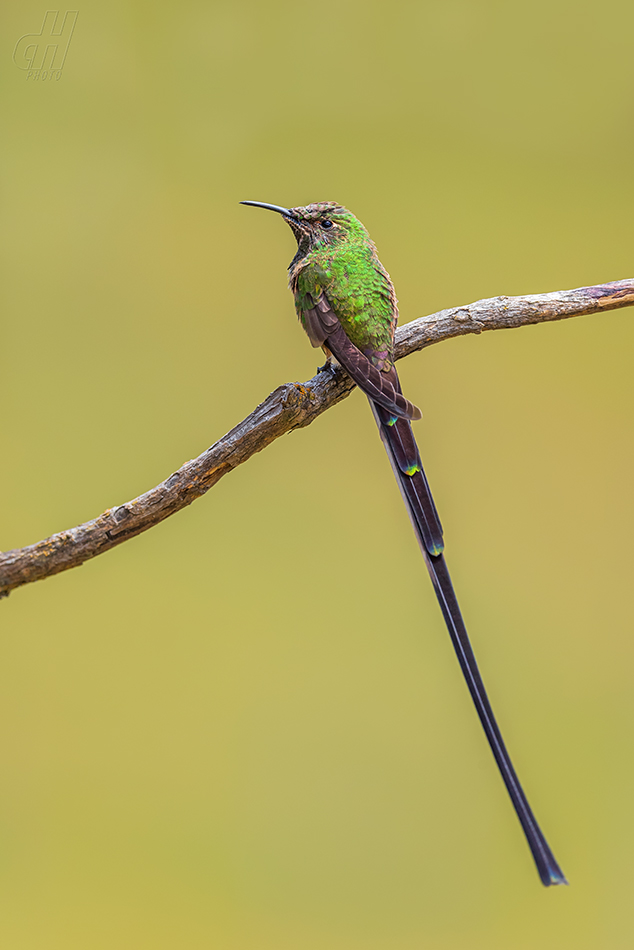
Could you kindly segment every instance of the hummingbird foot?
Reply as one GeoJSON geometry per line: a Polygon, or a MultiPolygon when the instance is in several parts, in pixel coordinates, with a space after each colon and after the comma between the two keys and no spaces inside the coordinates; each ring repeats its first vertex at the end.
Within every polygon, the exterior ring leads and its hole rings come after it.
{"type": "Polygon", "coordinates": [[[331,356],[328,356],[324,364],[317,367],[317,373],[330,372],[332,375],[336,371],[333,365],[331,356]]]}

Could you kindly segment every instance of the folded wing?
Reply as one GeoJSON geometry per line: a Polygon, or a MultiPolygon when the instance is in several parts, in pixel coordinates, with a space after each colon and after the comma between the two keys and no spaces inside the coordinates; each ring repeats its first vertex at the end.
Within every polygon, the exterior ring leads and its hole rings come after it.
{"type": "Polygon", "coordinates": [[[326,345],[353,380],[370,399],[397,417],[412,420],[421,419],[421,411],[402,395],[394,366],[387,373],[378,369],[349,339],[326,297],[322,294],[315,303],[313,307],[302,312],[302,321],[305,329],[314,346],[326,345]]]}

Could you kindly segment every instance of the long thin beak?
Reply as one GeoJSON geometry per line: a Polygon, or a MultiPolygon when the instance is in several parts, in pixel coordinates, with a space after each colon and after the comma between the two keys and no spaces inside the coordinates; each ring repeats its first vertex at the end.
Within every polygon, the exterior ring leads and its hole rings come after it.
{"type": "Polygon", "coordinates": [[[288,217],[294,217],[290,209],[275,205],[256,201],[241,201],[240,203],[244,205],[259,207],[277,212],[288,217]]]}

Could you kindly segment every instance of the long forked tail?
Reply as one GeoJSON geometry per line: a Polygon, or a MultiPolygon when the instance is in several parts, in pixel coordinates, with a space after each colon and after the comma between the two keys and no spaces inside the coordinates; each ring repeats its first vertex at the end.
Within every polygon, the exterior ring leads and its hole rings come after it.
{"type": "Polygon", "coordinates": [[[429,571],[436,594],[461,668],[487,738],[531,850],[542,883],[546,886],[568,884],[534,816],[511,761],[492,710],[464,624],[443,553],[442,528],[421,462],[410,422],[406,419],[393,416],[387,410],[370,400],[372,409],[429,571]]]}

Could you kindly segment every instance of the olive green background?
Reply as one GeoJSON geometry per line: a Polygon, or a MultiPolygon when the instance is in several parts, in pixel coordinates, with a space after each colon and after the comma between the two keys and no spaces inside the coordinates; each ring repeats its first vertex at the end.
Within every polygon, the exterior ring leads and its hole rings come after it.
{"type": "MultiPolygon", "coordinates": [[[[548,325],[450,341],[400,363],[405,391],[425,412],[416,430],[446,530],[450,565],[491,697],[526,790],[572,886],[543,890],[467,694],[366,401],[357,393],[305,430],[280,440],[170,521],[77,570],[15,592],[0,604],[0,944],[7,950],[493,950],[625,950],[634,944],[634,701],[631,309],[548,325]]],[[[626,2],[279,2],[83,3],[60,82],[29,82],[11,61],[16,39],[40,28],[46,6],[10,0],[2,20],[2,421],[0,549],[22,546],[87,519],[152,487],[235,425],[279,383],[312,377],[319,358],[297,325],[285,278],[295,241],[279,217],[237,204],[243,197],[290,205],[333,198],[353,209],[369,229],[400,293],[401,321],[487,296],[542,292],[632,277],[633,7],[626,2]]]]}

